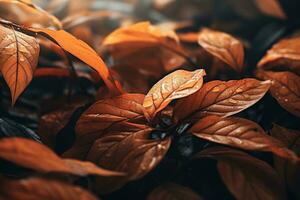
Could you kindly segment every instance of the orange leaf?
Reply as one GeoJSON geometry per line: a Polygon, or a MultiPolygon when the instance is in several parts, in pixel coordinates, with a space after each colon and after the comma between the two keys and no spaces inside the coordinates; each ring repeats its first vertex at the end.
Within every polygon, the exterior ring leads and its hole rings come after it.
{"type": "Polygon", "coordinates": [[[0,182],[1,186],[0,191],[0,199],[18,200],[55,200],[53,199],[62,200],[72,200],[70,199],[77,200],[97,200],[97,198],[87,191],[79,187],[66,183],[60,181],[41,179],[43,178],[28,178],[30,179],[13,180],[1,179],[0,182]]]}
{"type": "Polygon", "coordinates": [[[289,150],[278,140],[266,134],[262,128],[257,124],[249,120],[233,117],[223,118],[216,116],[211,115],[204,118],[200,120],[189,130],[192,134],[196,136],[210,141],[235,147],[247,150],[251,150],[272,152],[277,155],[286,158],[293,160],[297,160],[298,158],[293,152],[289,150]]]}
{"type": "Polygon", "coordinates": [[[297,75],[291,72],[279,72],[265,71],[261,70],[256,73],[257,77],[261,78],[265,80],[272,80],[272,84],[270,88],[270,91],[272,95],[277,101],[281,106],[289,112],[299,117],[300,117],[300,84],[299,86],[300,80],[300,76],[297,75]]]}
{"type": "Polygon", "coordinates": [[[247,78],[242,80],[220,81],[212,81],[204,84],[202,88],[195,93],[185,98],[178,100],[175,106],[174,113],[174,117],[176,121],[185,119],[189,118],[190,120],[194,121],[202,117],[210,114],[222,116],[229,116],[237,113],[251,106],[261,99],[265,94],[268,90],[271,84],[270,81],[261,82],[255,79],[247,78]]]}
{"type": "Polygon", "coordinates": [[[117,94],[120,92],[118,87],[115,84],[114,80],[109,71],[106,65],[103,61],[93,49],[83,41],[77,39],[69,33],[62,30],[56,31],[48,29],[42,28],[29,28],[29,30],[34,32],[39,33],[53,40],[63,49],[76,57],[93,68],[93,69],[97,71],[105,83],[107,87],[112,91],[110,92],[117,94]]]}
{"type": "Polygon", "coordinates": [[[244,61],[244,51],[243,46],[241,42],[230,35],[229,34],[213,30],[207,28],[203,28],[199,33],[198,38],[198,43],[208,52],[221,60],[240,73],[243,69],[244,61]]]}
{"type": "Polygon", "coordinates": [[[147,112],[152,119],[160,111],[166,107],[172,100],[181,98],[185,97],[194,93],[200,89],[203,83],[203,76],[205,76],[205,71],[201,69],[191,72],[183,70],[178,70],[166,76],[158,82],[153,86],[145,97],[143,104],[147,112]]]}
{"type": "Polygon", "coordinates": [[[56,172],[63,173],[67,173],[80,176],[92,175],[107,176],[112,176],[121,175],[122,173],[115,172],[108,170],[103,169],[98,167],[92,163],[68,159],[64,160],[59,157],[53,152],[45,146],[37,142],[28,139],[20,138],[6,138],[0,140],[0,158],[16,164],[26,168],[32,169],[43,173],[56,172]]]}
{"type": "Polygon", "coordinates": [[[255,0],[256,3],[258,7],[264,14],[279,18],[284,19],[286,19],[287,18],[282,8],[281,9],[280,1],[278,0],[255,0]]]}
{"type": "Polygon", "coordinates": [[[12,104],[14,104],[19,96],[25,89],[31,81],[35,70],[37,65],[39,54],[39,45],[36,40],[32,37],[15,30],[14,27],[8,28],[4,26],[0,25],[0,69],[3,76],[10,89],[11,93],[12,104]]]}

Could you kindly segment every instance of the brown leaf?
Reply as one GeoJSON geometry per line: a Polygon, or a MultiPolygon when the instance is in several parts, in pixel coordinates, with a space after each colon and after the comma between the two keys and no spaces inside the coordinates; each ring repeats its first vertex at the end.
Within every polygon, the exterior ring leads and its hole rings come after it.
{"type": "Polygon", "coordinates": [[[280,1],[278,0],[255,0],[256,4],[258,7],[264,14],[279,18],[284,19],[286,19],[287,18],[282,8],[281,9],[280,1]]]}
{"type": "Polygon", "coordinates": [[[283,184],[278,176],[271,166],[266,163],[247,154],[241,151],[236,150],[225,147],[216,146],[202,151],[196,155],[197,157],[212,158],[218,161],[217,167],[220,175],[223,181],[229,190],[234,196],[237,200],[254,200],[258,199],[271,200],[282,200],[286,199],[286,196],[283,184]]]}
{"type": "Polygon", "coordinates": [[[203,28],[200,32],[198,36],[198,42],[204,49],[224,62],[237,71],[240,72],[243,70],[244,60],[244,51],[243,46],[241,42],[230,35],[225,33],[213,30],[207,28],[203,28]]]}
{"type": "Polygon", "coordinates": [[[10,28],[0,25],[0,68],[4,78],[10,89],[11,93],[12,104],[14,104],[19,96],[21,94],[31,81],[35,70],[37,65],[39,54],[39,45],[36,40],[36,39],[32,37],[20,32],[15,30],[15,28],[11,26],[10,28]]]}
{"type": "Polygon", "coordinates": [[[96,190],[102,193],[108,193],[122,187],[126,182],[142,178],[145,175],[158,165],[168,150],[171,142],[170,137],[163,140],[157,139],[159,140],[148,139],[152,130],[152,128],[146,126],[142,126],[131,130],[126,129],[126,127],[122,127],[118,130],[116,130],[104,135],[95,141],[86,158],[86,159],[95,163],[100,166],[113,170],[117,170],[126,174],[126,176],[110,178],[106,177],[102,178],[102,177],[97,178],[96,186],[96,190]]]}
{"type": "MultiPolygon", "coordinates": [[[[300,180],[298,175],[300,171],[300,162],[296,163],[292,163],[279,157],[275,156],[274,159],[274,163],[275,167],[279,174],[282,178],[287,184],[290,189],[300,198],[300,194],[298,188],[298,184],[294,184],[300,180]]],[[[272,136],[283,142],[286,147],[292,150],[299,156],[300,156],[300,131],[295,130],[287,129],[278,125],[274,124],[271,133],[272,136]]]]}
{"type": "Polygon", "coordinates": [[[144,115],[144,109],[142,103],[145,95],[139,94],[124,94],[119,96],[108,99],[98,101],[88,108],[81,116],[77,122],[76,127],[76,141],[71,149],[63,154],[68,157],[73,157],[83,159],[86,155],[95,140],[108,132],[116,129],[121,131],[123,125],[124,127],[129,124],[138,123],[135,127],[146,122],[144,115]]]}
{"type": "Polygon", "coordinates": [[[300,75],[300,52],[299,54],[300,48],[300,36],[296,36],[298,37],[294,37],[280,40],[279,42],[274,45],[273,45],[271,49],[267,51],[266,55],[262,58],[258,64],[257,68],[270,69],[287,69],[292,71],[300,75]]]}
{"type": "Polygon", "coordinates": [[[68,159],[64,160],[59,157],[53,152],[45,146],[41,144],[31,140],[23,138],[6,138],[0,140],[0,158],[16,164],[26,168],[32,169],[39,172],[46,173],[52,172],[63,173],[67,173],[80,176],[92,175],[107,176],[121,175],[121,173],[111,171],[100,168],[93,164],[89,162],[85,162],[74,160],[68,159]]]}
{"type": "Polygon", "coordinates": [[[17,0],[0,0],[0,18],[13,22],[17,24],[27,26],[40,28],[40,27],[56,29],[60,29],[63,27],[62,26],[59,20],[54,16],[45,11],[39,7],[32,4],[33,3],[17,0]]]}
{"type": "Polygon", "coordinates": [[[192,94],[199,90],[202,86],[203,82],[203,76],[205,76],[205,71],[201,69],[191,72],[183,70],[178,70],[166,76],[158,82],[153,86],[145,97],[143,104],[147,112],[152,119],[160,111],[166,107],[172,100],[182,98],[192,94]]]}
{"type": "Polygon", "coordinates": [[[175,184],[176,183],[167,183],[162,185],[161,185],[156,188],[148,195],[147,200],[176,200],[180,199],[191,200],[202,200],[202,198],[195,192],[191,189],[190,188],[175,184]]]}
{"type": "Polygon", "coordinates": [[[241,80],[221,81],[217,81],[219,80],[209,82],[203,85],[202,88],[195,93],[185,98],[178,100],[175,106],[174,112],[174,116],[176,121],[184,119],[189,118],[194,121],[202,117],[210,114],[215,115],[226,117],[237,113],[251,106],[261,99],[269,89],[271,82],[267,81],[261,82],[255,79],[247,78],[241,80]]]}
{"type": "Polygon", "coordinates": [[[80,40],[79,40],[67,32],[63,30],[61,30],[57,31],[43,28],[30,28],[29,30],[33,32],[38,33],[54,41],[63,49],[79,59],[85,63],[90,66],[96,71],[97,71],[105,83],[107,87],[111,90],[112,93],[116,94],[120,93],[121,89],[117,86],[106,65],[104,62],[92,48],[84,42],[80,40]]]}
{"type": "Polygon", "coordinates": [[[297,156],[291,151],[286,148],[280,141],[266,134],[262,128],[257,124],[249,120],[244,119],[235,117],[222,118],[218,116],[212,116],[208,116],[200,120],[194,125],[189,130],[192,134],[196,136],[210,141],[235,147],[243,149],[248,150],[264,151],[271,152],[279,156],[293,160],[298,160],[297,156]]]}
{"type": "Polygon", "coordinates": [[[39,178],[28,178],[30,179],[14,180],[0,179],[0,185],[1,183],[0,192],[0,199],[3,200],[45,200],[72,200],[70,199],[77,200],[97,200],[97,198],[87,191],[79,187],[71,185],[67,183],[62,182],[53,180],[47,180],[39,178]]]}
{"type": "Polygon", "coordinates": [[[272,80],[272,84],[270,88],[270,91],[272,95],[277,101],[281,106],[289,112],[299,117],[300,117],[300,87],[299,82],[300,84],[300,76],[297,75],[291,72],[279,72],[265,71],[259,70],[256,74],[256,76],[265,80],[272,80]]]}

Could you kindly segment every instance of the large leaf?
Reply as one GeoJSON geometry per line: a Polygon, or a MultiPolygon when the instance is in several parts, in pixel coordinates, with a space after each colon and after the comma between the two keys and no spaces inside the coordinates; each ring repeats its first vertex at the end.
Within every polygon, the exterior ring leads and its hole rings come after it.
{"type": "Polygon", "coordinates": [[[175,106],[174,112],[174,116],[176,121],[188,118],[192,120],[196,120],[202,117],[210,114],[222,116],[229,116],[237,113],[251,106],[261,99],[268,90],[272,82],[268,81],[262,82],[255,79],[247,78],[241,80],[221,81],[217,81],[219,80],[209,82],[203,85],[201,89],[189,96],[179,100],[178,101],[175,106]]]}
{"type": "Polygon", "coordinates": [[[32,169],[36,171],[44,173],[55,172],[72,174],[80,176],[92,175],[109,176],[122,175],[119,173],[108,170],[103,169],[93,164],[93,163],[67,159],[64,160],[59,157],[53,152],[45,146],[41,144],[34,141],[22,138],[6,138],[0,140],[0,158],[16,164],[26,168],[32,169]]]}
{"type": "MultiPolygon", "coordinates": [[[[75,143],[71,149],[64,153],[65,156],[79,158],[83,159],[86,155],[94,141],[98,138],[110,131],[115,129],[122,130],[122,129],[126,130],[125,127],[129,124],[138,123],[136,126],[140,126],[138,124],[143,124],[147,121],[144,116],[144,109],[142,103],[145,95],[139,94],[124,94],[119,96],[108,99],[98,101],[88,108],[81,116],[77,122],[76,127],[76,139],[75,143]]],[[[133,126],[132,124],[129,129],[133,126]]]]}
{"type": "Polygon", "coordinates": [[[147,196],[147,200],[192,200],[202,200],[202,198],[195,192],[191,189],[190,188],[175,184],[176,183],[167,183],[162,185],[161,185],[156,188],[147,196]]]}
{"type": "Polygon", "coordinates": [[[1,185],[0,190],[0,199],[3,200],[45,200],[72,200],[70,199],[77,200],[97,200],[97,198],[87,191],[79,187],[71,185],[67,183],[62,182],[53,180],[47,180],[39,178],[30,178],[28,179],[17,180],[13,180],[1,179],[0,182],[1,185]]]}
{"type": "Polygon", "coordinates": [[[298,160],[297,156],[293,152],[286,149],[284,145],[278,140],[266,134],[262,128],[257,124],[249,120],[244,119],[235,117],[222,118],[218,116],[207,116],[196,123],[189,131],[194,135],[201,138],[218,143],[227,145],[247,150],[251,150],[264,151],[272,152],[277,155],[283,157],[293,160],[298,160]]]}
{"type": "Polygon", "coordinates": [[[121,89],[116,86],[116,84],[107,67],[103,60],[101,58],[91,47],[84,42],[80,40],[79,40],[67,32],[63,30],[59,30],[57,31],[44,28],[30,28],[29,30],[43,35],[51,39],[57,43],[61,48],[73,55],[85,63],[90,66],[96,71],[97,71],[105,83],[107,87],[111,90],[112,93],[116,93],[117,94],[119,93],[121,89]]]}
{"type": "Polygon", "coordinates": [[[166,107],[172,100],[181,98],[185,97],[194,93],[200,89],[203,83],[203,77],[205,74],[204,70],[201,69],[191,72],[183,70],[178,70],[166,76],[158,82],[153,86],[145,97],[143,104],[147,112],[150,116],[152,118],[160,111],[166,107]]]}
{"type": "Polygon", "coordinates": [[[111,130],[110,132],[96,140],[89,152],[86,159],[95,163],[100,166],[113,170],[117,170],[126,174],[126,176],[97,178],[96,190],[102,193],[110,192],[119,188],[127,182],[141,178],[158,165],[168,150],[170,145],[171,139],[167,138],[163,140],[157,139],[158,140],[149,139],[152,128],[146,126],[142,126],[137,128],[133,128],[129,130],[121,126],[119,130],[111,130]]]}
{"type": "Polygon", "coordinates": [[[36,39],[32,37],[18,31],[12,26],[10,28],[0,25],[0,69],[3,76],[10,89],[11,93],[12,104],[14,104],[19,96],[25,89],[32,79],[34,71],[37,65],[39,54],[39,45],[36,40],[36,39]]]}
{"type": "Polygon", "coordinates": [[[220,175],[223,181],[226,185],[230,192],[234,195],[237,200],[258,200],[262,199],[267,200],[282,200],[286,199],[286,195],[284,189],[284,187],[280,179],[276,173],[273,168],[263,161],[250,156],[243,152],[225,147],[213,147],[202,151],[195,156],[199,157],[203,157],[216,159],[218,162],[217,166],[220,175]]]}
{"type": "Polygon", "coordinates": [[[243,71],[244,59],[244,51],[243,46],[241,42],[230,35],[226,33],[213,30],[207,28],[203,28],[199,33],[198,38],[198,43],[207,51],[227,64],[235,70],[239,72],[243,71]]]}
{"type": "Polygon", "coordinates": [[[20,25],[35,27],[41,27],[48,28],[61,29],[62,27],[61,23],[60,22],[56,17],[50,14],[39,7],[36,6],[29,2],[14,0],[0,0],[0,17],[20,25]]]}
{"type": "Polygon", "coordinates": [[[300,52],[299,54],[300,48],[300,36],[296,36],[296,37],[284,39],[280,40],[279,42],[274,45],[273,45],[271,49],[267,51],[266,55],[262,58],[258,64],[258,68],[270,69],[283,68],[287,68],[299,74],[300,74],[300,52]]]}
{"type": "Polygon", "coordinates": [[[300,84],[299,86],[300,80],[300,76],[297,75],[291,72],[281,72],[263,71],[261,70],[256,73],[257,77],[261,78],[265,80],[272,80],[272,84],[270,88],[270,91],[272,95],[277,101],[281,106],[289,112],[299,117],[300,117],[300,84]]]}

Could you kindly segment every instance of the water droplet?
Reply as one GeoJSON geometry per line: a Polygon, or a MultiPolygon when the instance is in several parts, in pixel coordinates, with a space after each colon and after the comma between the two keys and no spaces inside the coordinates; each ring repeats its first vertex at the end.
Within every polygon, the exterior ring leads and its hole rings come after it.
{"type": "Polygon", "coordinates": [[[288,99],[284,99],[285,102],[288,102],[288,99]]]}
{"type": "Polygon", "coordinates": [[[233,99],[229,99],[229,102],[235,104],[237,103],[237,101],[233,99]]]}
{"type": "Polygon", "coordinates": [[[243,92],[243,89],[239,88],[235,91],[238,93],[243,92]]]}
{"type": "Polygon", "coordinates": [[[214,87],[212,91],[213,92],[219,92],[220,90],[220,88],[218,87],[214,87]]]}

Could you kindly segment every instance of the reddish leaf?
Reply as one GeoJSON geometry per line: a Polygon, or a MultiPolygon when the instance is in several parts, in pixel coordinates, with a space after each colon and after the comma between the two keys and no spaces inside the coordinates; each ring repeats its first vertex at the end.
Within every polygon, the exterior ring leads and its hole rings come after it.
{"type": "Polygon", "coordinates": [[[116,86],[116,84],[111,76],[107,67],[104,62],[92,48],[88,45],[82,41],[77,39],[69,33],[62,30],[56,31],[48,29],[42,28],[30,28],[29,30],[34,32],[39,33],[53,40],[63,49],[76,57],[93,68],[93,69],[97,71],[107,86],[111,91],[112,92],[117,94],[118,93],[120,89],[116,86]]]}
{"type": "Polygon", "coordinates": [[[181,98],[185,97],[194,93],[200,89],[203,83],[203,76],[205,76],[205,71],[201,69],[191,72],[183,70],[178,70],[166,76],[158,82],[153,86],[145,97],[143,104],[147,112],[152,119],[160,111],[166,107],[172,100],[181,98]]]}
{"type": "Polygon", "coordinates": [[[256,3],[258,7],[264,14],[279,18],[284,19],[286,18],[286,16],[282,8],[281,9],[280,1],[278,0],[255,0],[256,3]]]}
{"type": "Polygon", "coordinates": [[[0,18],[8,20],[17,24],[22,25],[36,27],[41,28],[39,27],[50,28],[59,29],[63,28],[59,20],[54,16],[45,11],[39,7],[38,7],[34,5],[30,2],[25,2],[24,0],[20,1],[16,0],[0,0],[0,18]]]}
{"type": "Polygon", "coordinates": [[[223,181],[226,185],[231,193],[239,200],[252,200],[256,199],[273,200],[282,200],[286,199],[286,195],[284,189],[284,187],[280,179],[276,173],[271,166],[264,162],[260,160],[250,156],[244,152],[232,149],[225,147],[211,147],[213,148],[206,149],[197,154],[197,157],[204,157],[216,159],[218,162],[217,166],[220,175],[223,181]]]}
{"type": "Polygon", "coordinates": [[[19,96],[25,89],[31,81],[35,70],[37,65],[39,54],[39,45],[36,40],[32,37],[15,30],[15,28],[11,26],[10,28],[0,25],[0,69],[3,76],[10,89],[11,93],[12,104],[14,104],[19,96]]]}
{"type": "Polygon", "coordinates": [[[172,183],[168,183],[161,185],[153,190],[149,195],[148,194],[147,200],[176,200],[180,199],[191,200],[202,200],[202,198],[196,193],[192,190],[190,188],[179,185],[172,183]]]}
{"type": "Polygon", "coordinates": [[[262,128],[257,124],[249,120],[234,117],[222,118],[218,116],[208,116],[198,121],[189,131],[196,136],[210,141],[235,147],[247,150],[252,150],[273,152],[275,154],[279,156],[293,160],[298,160],[297,156],[293,152],[286,149],[284,145],[278,140],[266,134],[262,128]]]}
{"type": "Polygon", "coordinates": [[[258,64],[258,68],[270,69],[274,69],[278,68],[280,69],[285,68],[289,69],[294,72],[300,74],[300,38],[299,36],[291,38],[281,40],[277,43],[269,50],[267,51],[266,55],[262,58],[258,64]]]}
{"type": "Polygon", "coordinates": [[[257,72],[256,76],[265,80],[272,80],[272,84],[270,88],[270,91],[272,95],[282,107],[291,113],[299,117],[300,117],[300,87],[299,82],[300,84],[300,76],[297,75],[291,72],[281,72],[263,71],[261,70],[257,72]]]}
{"type": "Polygon", "coordinates": [[[200,32],[198,36],[198,43],[207,51],[221,60],[227,64],[235,70],[239,72],[241,72],[243,68],[244,62],[244,51],[242,43],[238,40],[228,34],[206,28],[205,28],[200,31],[200,32]]]}
{"type": "MultiPolygon", "coordinates": [[[[133,123],[138,123],[143,124],[147,121],[144,116],[144,109],[142,105],[141,105],[145,95],[139,94],[124,94],[119,96],[108,99],[98,101],[86,110],[81,116],[77,122],[76,127],[76,139],[75,143],[71,149],[67,151],[64,155],[70,157],[74,157],[84,159],[87,153],[88,153],[89,149],[95,140],[108,132],[116,129],[121,130],[120,127],[133,123]]],[[[141,126],[137,124],[136,126],[141,126]]]]}
{"type": "Polygon", "coordinates": [[[52,180],[47,180],[39,178],[28,178],[30,179],[14,180],[7,180],[1,179],[0,182],[1,185],[0,190],[0,199],[3,200],[7,199],[12,200],[72,200],[70,199],[77,200],[97,200],[97,198],[87,191],[79,187],[68,184],[63,182],[52,180]]]}
{"type": "Polygon", "coordinates": [[[90,175],[109,176],[121,175],[121,173],[111,171],[100,168],[91,163],[68,159],[64,160],[60,158],[53,152],[45,146],[41,144],[34,141],[22,138],[8,138],[0,140],[0,158],[11,162],[21,166],[41,172],[46,173],[52,172],[67,173],[82,176],[90,175]]]}
{"type": "Polygon", "coordinates": [[[133,128],[130,130],[126,127],[122,127],[118,130],[113,130],[96,140],[89,152],[86,159],[108,169],[117,170],[126,174],[124,177],[104,178],[97,178],[96,186],[96,190],[102,193],[107,193],[115,190],[123,186],[126,182],[142,178],[145,175],[158,165],[168,150],[170,145],[171,139],[167,138],[163,140],[156,140],[148,139],[152,130],[152,128],[146,126],[142,126],[137,128],[133,128]]]}
{"type": "Polygon", "coordinates": [[[202,86],[202,88],[195,93],[185,98],[178,100],[175,106],[174,113],[175,120],[181,120],[185,118],[189,118],[193,120],[196,120],[202,117],[210,114],[217,115],[225,117],[235,114],[251,106],[261,99],[268,90],[270,86],[270,81],[261,82],[255,79],[246,78],[241,80],[221,81],[212,81],[207,83],[202,86]]]}

